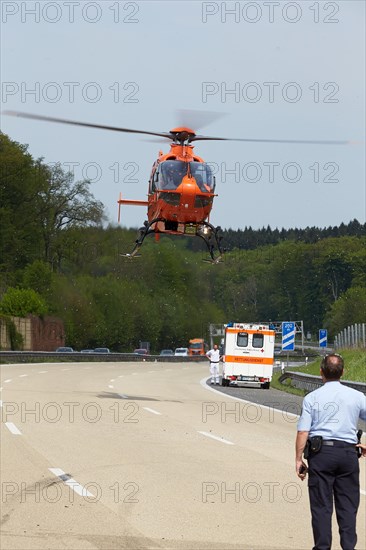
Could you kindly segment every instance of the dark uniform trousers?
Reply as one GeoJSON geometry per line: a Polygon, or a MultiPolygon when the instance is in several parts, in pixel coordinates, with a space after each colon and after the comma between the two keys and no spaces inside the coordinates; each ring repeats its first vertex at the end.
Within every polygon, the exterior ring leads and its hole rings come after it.
{"type": "Polygon", "coordinates": [[[323,445],[319,452],[315,454],[311,453],[308,458],[309,470],[308,484],[314,542],[313,550],[330,550],[332,541],[331,522],[333,507],[333,496],[337,520],[339,528],[341,546],[343,550],[354,550],[357,542],[356,527],[356,516],[360,500],[359,479],[359,466],[357,454],[354,446],[340,441],[334,441],[334,446],[327,446],[323,445]]]}

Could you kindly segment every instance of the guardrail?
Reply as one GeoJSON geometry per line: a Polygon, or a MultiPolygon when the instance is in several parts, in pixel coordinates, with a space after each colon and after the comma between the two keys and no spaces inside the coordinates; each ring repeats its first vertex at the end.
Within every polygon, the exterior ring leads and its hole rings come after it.
{"type": "MultiPolygon", "coordinates": [[[[291,379],[291,384],[296,388],[306,390],[304,391],[310,392],[322,386],[323,384],[321,377],[302,373],[288,371],[279,376],[279,382],[283,384],[286,379],[291,379]]],[[[366,395],[366,384],[360,382],[341,380],[341,383],[347,386],[362,392],[366,395]]]]}
{"type": "Polygon", "coordinates": [[[89,362],[93,361],[104,362],[136,362],[140,361],[159,362],[188,362],[207,361],[206,356],[187,356],[189,357],[179,356],[141,355],[130,353],[95,353],[69,352],[65,353],[59,352],[49,352],[11,351],[0,351],[0,363],[23,363],[40,361],[45,362],[56,362],[60,361],[73,362],[89,362]]]}

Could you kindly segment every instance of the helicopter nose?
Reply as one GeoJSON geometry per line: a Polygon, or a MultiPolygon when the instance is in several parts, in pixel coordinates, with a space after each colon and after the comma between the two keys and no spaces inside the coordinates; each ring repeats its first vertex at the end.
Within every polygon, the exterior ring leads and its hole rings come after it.
{"type": "Polygon", "coordinates": [[[184,176],[181,183],[177,188],[177,192],[181,193],[181,197],[180,204],[187,208],[193,208],[195,203],[195,199],[197,192],[197,185],[194,178],[189,178],[188,176],[184,176]]]}

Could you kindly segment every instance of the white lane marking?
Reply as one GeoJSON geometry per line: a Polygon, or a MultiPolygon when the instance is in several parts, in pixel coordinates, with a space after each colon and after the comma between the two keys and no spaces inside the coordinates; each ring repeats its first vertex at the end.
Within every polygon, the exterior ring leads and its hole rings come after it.
{"type": "Polygon", "coordinates": [[[115,387],[112,385],[108,385],[108,388],[112,389],[115,387]]]}
{"type": "Polygon", "coordinates": [[[155,411],[155,410],[148,407],[143,407],[143,409],[145,409],[147,411],[157,415],[160,415],[163,414],[157,411],[155,411]]]}
{"type": "Polygon", "coordinates": [[[69,368],[64,368],[60,370],[64,371],[68,371],[72,369],[69,368]]]}
{"type": "Polygon", "coordinates": [[[0,401],[0,407],[4,406],[3,405],[3,401],[1,399],[0,401]]]}
{"type": "Polygon", "coordinates": [[[8,379],[4,381],[4,383],[8,383],[12,381],[12,379],[8,379]]]}
{"type": "Polygon", "coordinates": [[[360,488],[360,493],[365,496],[366,496],[366,491],[365,491],[361,489],[360,488]]]}
{"type": "Polygon", "coordinates": [[[18,428],[16,427],[14,423],[10,422],[5,422],[5,425],[9,430],[12,434],[17,435],[22,435],[18,428]]]}
{"type": "Polygon", "coordinates": [[[29,375],[27,374],[23,374],[19,375],[19,377],[26,377],[29,375]]]}
{"type": "Polygon", "coordinates": [[[129,399],[127,395],[118,393],[117,395],[123,399],[129,399]]]}
{"type": "Polygon", "coordinates": [[[206,390],[211,391],[220,396],[238,401],[249,404],[257,406],[261,408],[265,409],[279,413],[284,414],[288,417],[299,418],[299,415],[278,409],[277,408],[264,405],[249,401],[236,396],[232,396],[214,389],[213,387],[207,386],[206,381],[211,377],[204,377],[200,382],[201,386],[205,388],[206,390]]]}
{"type": "Polygon", "coordinates": [[[121,378],[125,375],[119,375],[118,378],[121,378]]]}
{"type": "Polygon", "coordinates": [[[47,373],[49,371],[38,371],[39,374],[47,373]]]}
{"type": "Polygon", "coordinates": [[[3,389],[3,387],[0,387],[0,391],[4,390],[3,389]]]}
{"type": "Polygon", "coordinates": [[[207,432],[201,431],[199,431],[197,432],[205,436],[213,439],[226,444],[231,445],[235,445],[234,443],[221,437],[216,436],[211,434],[207,432]]]}
{"type": "Polygon", "coordinates": [[[59,478],[66,484],[70,487],[78,494],[83,497],[87,496],[88,497],[93,497],[95,498],[93,494],[91,493],[85,488],[77,482],[62,470],[58,468],[48,468],[51,473],[52,473],[59,478]]]}
{"type": "Polygon", "coordinates": [[[114,382],[116,380],[114,379],[110,379],[110,382],[114,382]]]}

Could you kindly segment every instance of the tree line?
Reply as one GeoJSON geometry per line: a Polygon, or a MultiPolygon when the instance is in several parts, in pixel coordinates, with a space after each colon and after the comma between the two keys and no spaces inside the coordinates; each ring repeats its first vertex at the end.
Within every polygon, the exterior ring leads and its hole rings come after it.
{"type": "Polygon", "coordinates": [[[186,346],[191,337],[207,337],[208,324],[236,321],[304,320],[305,330],[312,332],[328,327],[331,336],[349,324],[364,321],[366,306],[366,277],[365,226],[354,220],[338,227],[279,230],[268,228],[224,231],[224,245],[228,250],[221,265],[211,265],[201,261],[208,255],[199,239],[162,237],[159,243],[146,238],[141,257],[130,261],[120,255],[130,250],[137,231],[105,224],[103,204],[92,196],[89,181],[74,182],[71,174],[65,172],[57,165],[51,168],[29,154],[26,146],[16,143],[4,134],[0,134],[1,203],[0,208],[1,255],[0,264],[0,311],[3,315],[50,314],[60,317],[64,321],[68,344],[76,349],[106,346],[115,351],[130,351],[139,345],[139,340],[150,341],[154,352],[166,347],[186,346]]]}

